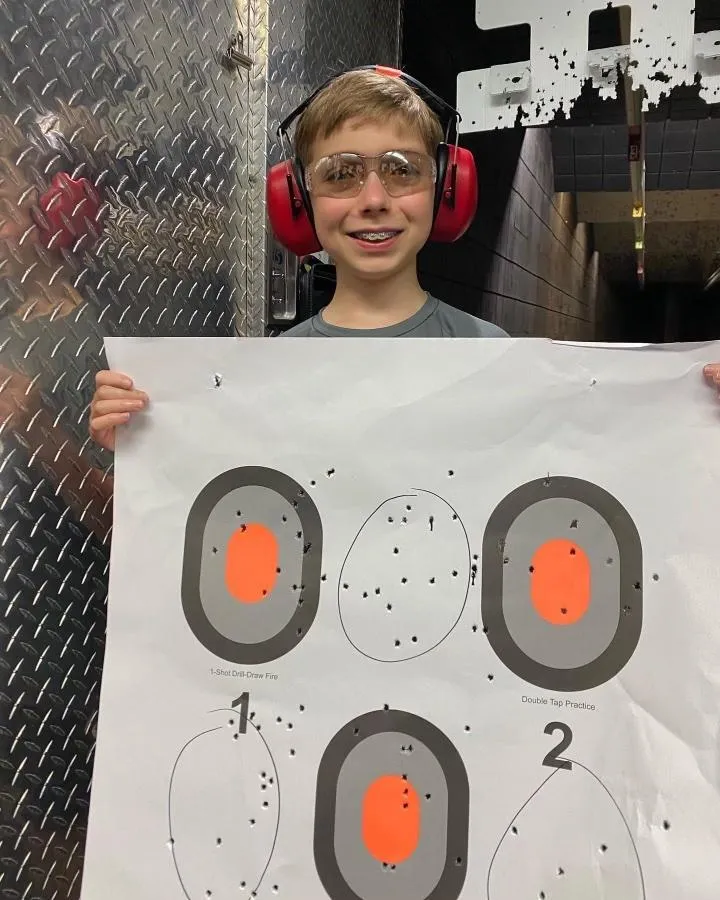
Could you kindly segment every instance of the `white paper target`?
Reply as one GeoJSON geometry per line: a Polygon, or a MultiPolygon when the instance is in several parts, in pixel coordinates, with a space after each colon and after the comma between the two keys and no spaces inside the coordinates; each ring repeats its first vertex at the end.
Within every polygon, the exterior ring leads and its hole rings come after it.
{"type": "Polygon", "coordinates": [[[358,652],[371,659],[384,662],[406,661],[432,651],[451,634],[465,608],[471,580],[471,552],[467,532],[456,511],[441,497],[429,491],[414,490],[385,501],[366,519],[352,543],[341,570],[338,586],[338,607],[344,633],[358,652]]]}
{"type": "Polygon", "coordinates": [[[172,856],[180,885],[187,900],[235,900],[245,892],[248,897],[261,884],[273,854],[279,825],[280,800],[278,775],[269,746],[262,733],[247,717],[247,710],[223,709],[212,713],[209,725],[189,740],[180,751],[171,773],[168,808],[172,856]]]}
{"type": "Polygon", "coordinates": [[[513,819],[505,832],[493,857],[488,876],[487,900],[516,900],[523,897],[550,900],[646,900],[644,878],[635,842],[628,823],[632,810],[623,811],[608,789],[591,770],[573,761],[571,770],[558,768],[545,778],[513,819]],[[538,847],[553,847],[552,852],[537,853],[538,847]]]}

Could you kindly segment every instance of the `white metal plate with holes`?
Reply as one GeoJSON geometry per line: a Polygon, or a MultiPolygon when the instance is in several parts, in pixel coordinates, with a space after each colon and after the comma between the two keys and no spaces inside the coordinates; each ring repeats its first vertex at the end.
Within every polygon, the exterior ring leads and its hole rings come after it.
{"type": "Polygon", "coordinates": [[[531,26],[531,56],[529,61],[462,72],[457,78],[457,104],[462,117],[461,131],[465,133],[511,127],[518,121],[527,126],[547,124],[559,113],[569,113],[585,82],[590,79],[603,98],[615,97],[618,67],[631,70],[634,88],[644,87],[646,93],[645,108],[656,103],[675,86],[693,84],[698,73],[701,77],[701,95],[708,103],[720,101],[720,31],[694,35],[694,0],[627,0],[622,5],[631,7],[631,38],[629,46],[588,51],[589,15],[606,5],[599,0],[510,0],[496,5],[483,0],[477,0],[476,23],[481,30],[524,24],[531,26]]]}

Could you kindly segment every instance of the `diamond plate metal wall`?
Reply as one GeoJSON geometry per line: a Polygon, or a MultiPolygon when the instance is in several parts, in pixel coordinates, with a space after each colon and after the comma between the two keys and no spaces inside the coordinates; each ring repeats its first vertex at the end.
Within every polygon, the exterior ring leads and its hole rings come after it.
{"type": "Polygon", "coordinates": [[[279,119],[312,87],[337,68],[369,62],[397,63],[399,54],[399,0],[373,0],[351,5],[338,0],[278,0],[228,0],[0,0],[0,609],[0,898],[30,900],[79,897],[104,643],[106,591],[112,508],[112,462],[87,441],[87,414],[95,370],[103,366],[103,335],[259,335],[264,332],[266,232],[263,177],[267,161],[279,159],[273,135],[279,119]],[[58,171],[96,186],[104,206],[99,228],[75,235],[68,248],[40,242],[41,200],[58,171]],[[218,60],[239,29],[250,70],[226,71],[218,60]]]}
{"type": "Polygon", "coordinates": [[[265,159],[267,3],[244,0],[118,0],[17,0],[0,4],[0,608],[0,898],[76,898],[79,893],[103,652],[112,484],[110,461],[88,446],[86,420],[94,373],[102,364],[102,335],[213,335],[262,333],[264,226],[262,175],[265,159]],[[65,248],[40,242],[40,200],[59,171],[95,184],[105,208],[99,232],[65,248]],[[244,33],[244,50],[252,59],[251,71],[228,72],[219,59],[237,29],[244,33]]]}

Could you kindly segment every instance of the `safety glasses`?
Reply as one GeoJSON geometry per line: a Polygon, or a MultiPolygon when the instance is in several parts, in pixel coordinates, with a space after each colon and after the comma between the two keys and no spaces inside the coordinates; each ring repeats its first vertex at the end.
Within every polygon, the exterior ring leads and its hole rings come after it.
{"type": "Polygon", "coordinates": [[[305,169],[306,188],[315,196],[337,198],[354,198],[361,192],[371,172],[375,171],[389,196],[398,197],[420,192],[434,183],[437,176],[435,160],[429,155],[413,151],[392,150],[377,156],[367,156],[351,153],[340,153],[322,158],[305,169]]]}

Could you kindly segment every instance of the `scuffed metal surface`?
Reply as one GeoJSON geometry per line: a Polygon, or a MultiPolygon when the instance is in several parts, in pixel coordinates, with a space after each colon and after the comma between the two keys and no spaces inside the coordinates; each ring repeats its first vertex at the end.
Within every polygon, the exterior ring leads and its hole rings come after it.
{"type": "Polygon", "coordinates": [[[560,114],[569,114],[585,82],[590,81],[602,99],[615,98],[619,71],[629,73],[634,90],[641,88],[645,91],[644,110],[652,108],[674,87],[699,82],[700,96],[708,103],[720,102],[720,31],[694,35],[695,0],[625,0],[621,3],[606,5],[631,7],[631,36],[629,45],[588,51],[589,15],[605,5],[593,0],[511,0],[495,5],[482,0],[477,0],[476,23],[479,29],[494,29],[512,25],[529,24],[531,29],[531,54],[528,62],[462,72],[458,77],[458,105],[463,118],[462,131],[469,132],[511,127],[517,123],[527,126],[549,124],[560,114]]]}

